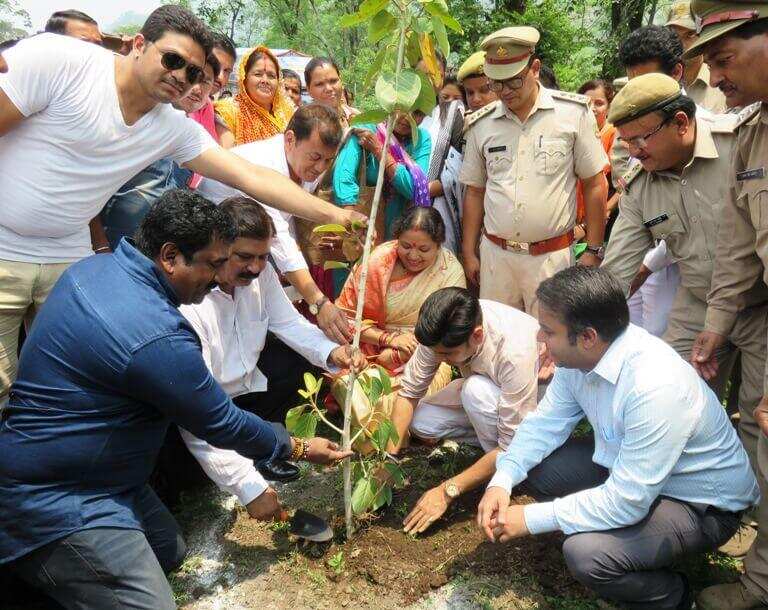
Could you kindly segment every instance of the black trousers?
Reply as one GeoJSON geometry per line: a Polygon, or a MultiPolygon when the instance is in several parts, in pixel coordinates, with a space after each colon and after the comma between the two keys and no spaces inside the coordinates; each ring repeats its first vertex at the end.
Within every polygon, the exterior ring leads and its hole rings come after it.
{"type": "MultiPolygon", "coordinates": [[[[660,496],[651,507],[647,516],[637,524],[621,529],[580,533],[569,536],[563,546],[565,561],[574,577],[601,597],[623,603],[626,607],[639,610],[674,609],[681,603],[686,587],[683,577],[669,568],[682,555],[714,550],[730,538],[738,528],[741,515],[660,496]]],[[[547,501],[600,485],[608,478],[608,470],[591,461],[595,443],[590,439],[571,439],[528,473],[526,487],[538,501],[547,501]]]]}

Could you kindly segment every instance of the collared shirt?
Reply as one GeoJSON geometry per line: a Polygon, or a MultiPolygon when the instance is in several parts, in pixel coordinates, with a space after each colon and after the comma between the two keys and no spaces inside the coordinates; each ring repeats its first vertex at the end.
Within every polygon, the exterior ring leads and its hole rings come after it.
{"type": "MultiPolygon", "coordinates": [[[[723,212],[728,186],[726,179],[731,163],[731,150],[735,140],[734,132],[735,118],[731,114],[697,120],[693,156],[679,174],[671,171],[647,172],[643,170],[626,187],[621,203],[621,211],[612,231],[603,266],[618,279],[623,289],[627,291],[647,251],[659,240],[664,240],[671,259],[679,265],[682,286],[688,288],[695,297],[705,302],[710,287],[717,244],[717,231],[723,212]]],[[[764,301],[768,295],[754,293],[752,302],[764,301]]]]}
{"type": "Polygon", "coordinates": [[[710,86],[710,72],[706,63],[703,63],[696,77],[692,83],[686,87],[686,93],[698,106],[702,107],[715,114],[721,114],[727,112],[727,105],[725,96],[721,90],[710,86]]]}
{"type": "MultiPolygon", "coordinates": [[[[287,273],[308,268],[307,264],[296,241],[293,215],[276,209],[261,203],[272,218],[275,225],[276,233],[271,252],[276,265],[281,273],[287,273]]],[[[271,138],[233,147],[229,151],[252,163],[269,168],[285,176],[290,177],[289,168],[285,153],[283,134],[277,134],[271,138]]],[[[197,190],[200,194],[216,204],[231,196],[243,196],[243,193],[229,186],[211,179],[203,178],[197,190]]],[[[303,183],[304,189],[312,192],[314,188],[312,183],[303,183]]]]}
{"type": "Polygon", "coordinates": [[[267,380],[257,365],[268,331],[272,332],[281,340],[316,366],[326,368],[329,355],[338,345],[327,338],[320,329],[303,318],[289,301],[274,270],[268,264],[257,279],[247,286],[235,288],[233,297],[218,288],[213,289],[200,304],[183,306],[179,309],[195,330],[201,341],[203,357],[213,376],[230,396],[235,397],[246,393],[267,391],[267,380]]]}
{"type": "Polygon", "coordinates": [[[547,502],[529,505],[524,508],[527,527],[534,534],[557,530],[569,534],[627,527],[643,520],[656,498],[662,496],[733,512],[744,510],[759,501],[759,489],[745,451],[725,411],[714,393],[687,363],[667,344],[638,327],[630,326],[613,342],[592,371],[558,368],[538,409],[524,420],[507,450],[497,458],[497,472],[488,486],[503,487],[508,491],[526,478],[528,472],[564,443],[585,415],[595,432],[594,462],[608,469],[610,474],[602,485],[547,502]]]}
{"type": "Polygon", "coordinates": [[[601,172],[609,161],[603,148],[594,116],[585,97],[552,91],[540,86],[536,102],[524,123],[501,102],[497,102],[493,111],[478,120],[468,131],[462,168],[458,179],[464,184],[485,188],[484,205],[484,226],[489,233],[506,239],[524,242],[534,242],[561,235],[573,228],[576,218],[576,180],[590,178],[601,172]]]}
{"type": "MultiPolygon", "coordinates": [[[[485,375],[501,388],[498,406],[498,428],[499,444],[503,449],[509,443],[523,418],[536,408],[538,384],[538,345],[536,337],[539,327],[535,318],[517,309],[493,301],[481,299],[484,338],[479,350],[468,363],[460,367],[461,374],[465,378],[473,374],[485,375]]],[[[406,398],[418,400],[424,397],[441,362],[432,349],[419,344],[403,373],[399,394],[406,398]]]]}
{"type": "Polygon", "coordinates": [[[16,559],[43,545],[77,531],[99,527],[144,529],[134,507],[136,493],[147,483],[170,422],[174,422],[218,447],[229,448],[257,460],[288,456],[291,445],[285,429],[237,408],[211,375],[201,355],[200,342],[194,330],[177,309],[179,302],[174,290],[154,263],[123,239],[115,254],[92,256],[72,266],[60,278],[37,317],[22,351],[18,375],[0,423],[0,563],[16,559]]]}

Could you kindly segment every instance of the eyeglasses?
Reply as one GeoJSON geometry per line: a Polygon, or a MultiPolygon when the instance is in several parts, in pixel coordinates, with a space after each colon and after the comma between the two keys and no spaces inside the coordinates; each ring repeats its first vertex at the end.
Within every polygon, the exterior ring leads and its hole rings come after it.
{"type": "Polygon", "coordinates": [[[648,133],[644,135],[627,138],[618,137],[619,140],[627,145],[636,149],[644,149],[647,145],[647,140],[648,140],[659,132],[665,126],[671,121],[671,118],[665,118],[658,126],[648,133]]]}
{"type": "Polygon", "coordinates": [[[499,93],[506,89],[509,90],[519,90],[523,85],[528,72],[526,69],[525,73],[519,76],[504,80],[497,80],[489,79],[489,89],[495,92],[499,93]]]}
{"type": "Polygon", "coordinates": [[[193,85],[202,81],[204,77],[204,72],[202,67],[193,64],[177,53],[172,51],[159,51],[161,56],[161,64],[166,70],[175,71],[182,69],[186,67],[186,77],[189,83],[193,85]]]}

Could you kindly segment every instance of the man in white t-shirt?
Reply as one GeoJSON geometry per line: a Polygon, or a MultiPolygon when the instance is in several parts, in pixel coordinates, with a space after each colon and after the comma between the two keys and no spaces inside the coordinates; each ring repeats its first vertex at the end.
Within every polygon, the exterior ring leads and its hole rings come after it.
{"type": "MultiPolygon", "coordinates": [[[[343,134],[343,129],[337,113],[326,105],[314,103],[299,107],[288,124],[284,134],[279,134],[268,139],[233,147],[231,152],[253,163],[275,170],[311,192],[320,177],[332,163],[343,134]]],[[[265,206],[276,227],[276,234],[271,253],[277,268],[297,291],[309,306],[312,313],[317,316],[317,324],[331,340],[342,343],[352,340],[347,318],[321,290],[311,276],[305,259],[296,241],[293,217],[289,213],[265,206]]],[[[224,184],[205,178],[198,187],[198,192],[215,203],[242,193],[224,184]]]]}
{"type": "Polygon", "coordinates": [[[181,7],[168,4],[153,11],[141,29],[128,56],[114,55],[99,47],[71,38],[50,34],[34,35],[4,52],[10,71],[0,76],[0,298],[0,403],[16,373],[17,332],[24,317],[41,306],[54,283],[69,264],[91,254],[88,224],[123,183],[157,159],[169,157],[190,170],[228,184],[272,206],[318,222],[349,223],[357,215],[317,199],[280,174],[252,164],[220,148],[201,126],[170,106],[197,82],[212,44],[209,30],[196,16],[181,7]]]}

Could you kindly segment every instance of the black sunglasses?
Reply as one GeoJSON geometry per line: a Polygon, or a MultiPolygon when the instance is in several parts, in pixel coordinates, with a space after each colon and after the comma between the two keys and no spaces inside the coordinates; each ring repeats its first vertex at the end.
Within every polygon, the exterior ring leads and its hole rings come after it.
{"type": "Polygon", "coordinates": [[[161,64],[166,70],[173,71],[179,70],[186,67],[186,76],[189,83],[193,85],[197,84],[204,79],[204,72],[202,68],[189,62],[178,53],[170,51],[165,52],[161,51],[161,64]]]}

